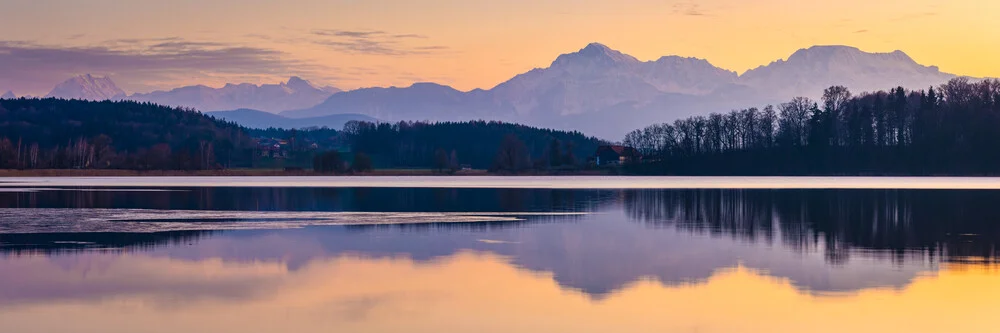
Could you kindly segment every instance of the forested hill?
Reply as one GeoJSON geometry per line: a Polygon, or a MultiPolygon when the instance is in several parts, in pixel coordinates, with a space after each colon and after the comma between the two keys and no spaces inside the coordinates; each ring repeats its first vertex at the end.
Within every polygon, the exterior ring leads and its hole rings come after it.
{"type": "Polygon", "coordinates": [[[506,123],[476,121],[452,123],[429,123],[413,122],[383,123],[351,122],[345,131],[322,128],[291,130],[278,129],[252,130],[191,110],[128,101],[100,102],[54,99],[0,99],[0,169],[122,169],[145,170],[195,170],[233,168],[309,167],[315,156],[327,151],[340,151],[344,161],[352,162],[354,154],[361,153],[371,157],[376,168],[421,168],[454,169],[466,164],[473,167],[521,171],[534,168],[580,167],[601,141],[577,132],[556,131],[506,123]]]}
{"type": "Polygon", "coordinates": [[[529,169],[545,169],[582,166],[603,141],[580,133],[543,129],[522,125],[491,121],[429,123],[413,122],[385,123],[349,122],[343,131],[350,140],[353,150],[371,155],[375,158],[377,164],[388,167],[417,167],[452,168],[458,165],[468,165],[474,168],[510,171],[521,171],[529,169]]]}
{"type": "Polygon", "coordinates": [[[253,142],[244,129],[237,125],[206,116],[195,111],[127,101],[113,102],[109,101],[97,102],[48,98],[44,99],[20,99],[0,100],[0,168],[27,168],[78,169],[101,168],[136,169],[209,169],[247,163],[253,142]]]}
{"type": "Polygon", "coordinates": [[[678,120],[671,124],[655,124],[628,134],[624,142],[641,150],[647,156],[646,163],[632,167],[637,173],[649,174],[734,175],[1000,175],[1000,80],[971,81],[961,77],[939,87],[921,91],[910,91],[900,88],[854,95],[847,88],[838,86],[826,89],[819,103],[800,97],[779,105],[739,110],[726,114],[715,114],[678,120]]]}

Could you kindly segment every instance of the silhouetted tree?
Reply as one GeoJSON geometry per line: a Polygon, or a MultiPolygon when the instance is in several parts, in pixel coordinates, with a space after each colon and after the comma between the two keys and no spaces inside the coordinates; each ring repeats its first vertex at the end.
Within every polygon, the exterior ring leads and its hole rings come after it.
{"type": "Polygon", "coordinates": [[[434,169],[439,172],[443,172],[449,168],[449,157],[445,150],[441,148],[435,149],[434,158],[434,169]]]}
{"type": "Polygon", "coordinates": [[[561,166],[564,162],[565,157],[563,156],[562,149],[562,145],[560,141],[553,139],[549,145],[548,160],[550,167],[556,167],[561,166]]]}
{"type": "Polygon", "coordinates": [[[495,162],[493,168],[494,171],[517,172],[523,171],[531,167],[531,160],[524,142],[512,134],[505,136],[501,145],[496,154],[495,162]]]}
{"type": "Polygon", "coordinates": [[[341,173],[345,171],[345,163],[342,159],[340,153],[336,151],[330,151],[318,154],[314,157],[313,166],[314,171],[322,173],[341,173]]]}
{"type": "Polygon", "coordinates": [[[373,164],[370,156],[366,154],[361,152],[355,153],[353,162],[352,166],[352,170],[356,172],[365,172],[373,170],[373,164]]]}

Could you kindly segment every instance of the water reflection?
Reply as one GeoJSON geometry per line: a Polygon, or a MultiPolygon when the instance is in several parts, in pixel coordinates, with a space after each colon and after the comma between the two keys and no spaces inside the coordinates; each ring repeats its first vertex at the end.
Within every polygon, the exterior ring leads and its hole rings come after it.
{"type": "Polygon", "coordinates": [[[513,331],[646,332],[989,332],[995,325],[993,318],[1000,293],[996,270],[981,266],[947,267],[937,275],[919,277],[902,290],[873,289],[832,298],[799,293],[785,279],[771,278],[741,266],[721,270],[703,283],[666,286],[647,280],[635,281],[607,298],[595,299],[582,293],[565,290],[553,282],[549,274],[520,270],[503,256],[465,251],[428,263],[400,257],[378,259],[347,255],[314,260],[294,271],[274,262],[230,262],[215,259],[189,260],[136,254],[117,256],[108,261],[86,255],[72,258],[28,257],[11,267],[26,272],[13,280],[5,273],[0,301],[0,330],[16,332],[46,332],[70,330],[80,332],[263,332],[284,331],[307,332],[419,332],[464,331],[507,332],[513,331]]]}
{"type": "MultiPolygon", "coordinates": [[[[144,250],[155,256],[196,260],[212,258],[228,262],[262,262],[279,263],[293,272],[316,260],[348,255],[372,259],[405,257],[420,263],[436,262],[469,250],[505,256],[514,266],[549,275],[566,289],[579,291],[598,299],[607,297],[637,281],[651,279],[668,286],[704,282],[719,271],[741,265],[764,274],[789,280],[793,286],[807,293],[852,292],[867,288],[902,288],[919,274],[936,270],[938,263],[932,258],[896,263],[863,256],[837,265],[830,265],[821,253],[816,251],[793,251],[783,248],[696,234],[674,229],[650,229],[639,223],[631,223],[623,212],[607,211],[600,214],[573,217],[560,223],[558,216],[546,223],[508,224],[438,224],[399,226],[308,227],[303,229],[224,231],[196,239],[175,234],[155,234],[174,238],[157,248],[125,247],[129,252],[144,250]]],[[[4,235],[2,241],[12,244],[29,243],[35,235],[4,235]]],[[[102,237],[82,238],[84,234],[74,234],[76,241],[100,244],[102,237]]]]}
{"type": "MultiPolygon", "coordinates": [[[[0,332],[43,332],[73,329],[79,331],[414,331],[540,331],[859,332],[891,332],[988,331],[991,313],[1000,307],[1000,285],[996,268],[1000,193],[989,191],[837,190],[580,190],[218,188],[160,192],[54,191],[0,193],[0,208],[28,211],[39,208],[95,208],[298,211],[507,212],[590,212],[574,216],[536,216],[513,223],[433,223],[357,226],[313,226],[284,230],[183,231],[160,233],[42,233],[0,234],[0,332]],[[38,321],[61,313],[65,321],[38,321]]],[[[65,210],[69,220],[77,210],[65,210]]]]}
{"type": "Polygon", "coordinates": [[[180,188],[169,191],[136,191],[132,189],[94,191],[86,188],[47,190],[32,192],[0,192],[0,208],[102,208],[127,209],[214,210],[259,211],[347,211],[380,212],[540,212],[589,211],[595,205],[617,198],[617,192],[604,190],[543,190],[521,189],[457,189],[435,188],[232,188],[228,187],[204,188],[180,188]]]}
{"type": "Polygon", "coordinates": [[[901,261],[919,251],[918,256],[943,256],[948,260],[967,260],[971,258],[994,260],[997,256],[996,240],[1000,240],[1000,215],[1000,191],[929,190],[680,190],[676,191],[629,191],[624,193],[625,208],[631,218],[659,227],[672,226],[693,232],[728,236],[750,242],[772,244],[778,239],[783,247],[805,251],[821,245],[831,263],[844,262],[860,248],[870,255],[890,255],[901,261]]]}

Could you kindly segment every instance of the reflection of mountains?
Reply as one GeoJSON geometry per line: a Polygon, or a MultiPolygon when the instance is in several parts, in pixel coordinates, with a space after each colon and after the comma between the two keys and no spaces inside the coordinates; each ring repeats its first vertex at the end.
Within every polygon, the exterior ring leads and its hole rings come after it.
{"type": "Polygon", "coordinates": [[[924,190],[675,190],[671,191],[628,191],[623,194],[626,212],[632,218],[656,227],[672,226],[684,230],[715,235],[726,235],[741,240],[771,244],[779,240],[786,247],[803,251],[822,245],[827,258],[835,263],[843,262],[856,250],[878,250],[870,253],[890,254],[902,261],[909,255],[941,256],[948,260],[965,260],[969,258],[983,258],[994,261],[999,253],[996,245],[1000,237],[1000,191],[924,190]]]}
{"type": "MultiPolygon", "coordinates": [[[[551,272],[559,284],[600,298],[640,279],[654,279],[666,284],[698,283],[712,277],[717,271],[741,265],[783,280],[809,292],[842,292],[877,287],[903,288],[922,272],[936,270],[940,261],[996,260],[995,240],[1000,239],[1000,225],[993,223],[1000,215],[1000,193],[987,191],[802,190],[659,190],[640,191],[448,190],[373,189],[369,192],[346,189],[330,191],[254,191],[259,197],[284,196],[284,201],[261,201],[270,209],[324,209],[362,210],[378,208],[380,204],[369,200],[386,200],[383,206],[401,210],[529,210],[590,210],[596,213],[581,217],[547,217],[549,223],[510,225],[451,224],[416,226],[320,227],[290,230],[227,231],[183,240],[183,232],[154,236],[177,241],[125,244],[123,248],[160,244],[149,252],[179,259],[200,260],[217,257],[227,261],[268,261],[284,263],[294,271],[317,259],[346,255],[376,258],[406,256],[428,265],[466,250],[491,252],[510,258],[513,264],[535,271],[551,272]],[[173,243],[192,243],[188,246],[168,246],[173,243]],[[433,199],[434,194],[446,194],[444,199],[433,199]]],[[[229,209],[248,204],[238,197],[206,208],[229,209]]]]}

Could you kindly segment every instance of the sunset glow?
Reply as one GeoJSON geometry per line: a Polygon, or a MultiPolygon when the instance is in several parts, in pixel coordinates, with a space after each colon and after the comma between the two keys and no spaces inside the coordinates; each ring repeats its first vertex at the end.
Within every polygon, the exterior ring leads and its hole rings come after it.
{"type": "MultiPolygon", "coordinates": [[[[903,50],[921,64],[940,66],[942,71],[980,77],[1000,76],[1000,38],[1000,23],[992,17],[1000,10],[1000,2],[977,0],[948,1],[914,0],[905,2],[848,0],[835,2],[784,0],[754,1],[720,0],[690,1],[633,0],[626,3],[591,0],[506,1],[500,2],[439,0],[417,1],[386,0],[368,1],[340,0],[241,1],[231,0],[128,1],[12,0],[0,5],[0,30],[11,32],[0,43],[0,59],[30,55],[49,64],[30,77],[16,70],[0,79],[0,91],[9,89],[26,94],[43,94],[70,75],[86,73],[111,76],[129,93],[194,84],[221,85],[227,82],[272,83],[294,75],[346,89],[371,86],[405,86],[414,82],[433,81],[462,89],[489,88],[517,74],[547,65],[560,54],[576,51],[590,42],[599,42],[647,61],[667,54],[706,58],[717,66],[740,72],[786,57],[799,48],[827,44],[851,45],[873,53],[903,50]],[[157,59],[155,68],[127,63],[138,55],[161,53],[189,55],[205,50],[228,49],[231,61],[207,66],[157,59]],[[92,53],[96,50],[113,50],[117,57],[109,61],[107,53],[61,60],[59,50],[92,53]]],[[[202,65],[213,61],[212,56],[205,56],[202,65]]]]}

